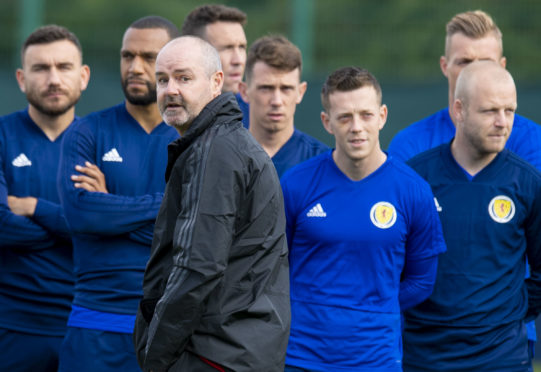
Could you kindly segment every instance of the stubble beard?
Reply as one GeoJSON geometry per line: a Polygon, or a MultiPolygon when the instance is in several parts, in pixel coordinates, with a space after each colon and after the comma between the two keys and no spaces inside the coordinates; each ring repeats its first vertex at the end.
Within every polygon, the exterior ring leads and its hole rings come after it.
{"type": "MultiPolygon", "coordinates": [[[[43,114],[47,116],[53,117],[60,116],[72,109],[79,100],[81,95],[80,91],[78,94],[72,95],[69,94],[64,91],[62,91],[67,98],[68,96],[68,102],[60,106],[51,105],[47,105],[41,97],[41,96],[34,91],[31,91],[26,94],[27,101],[38,111],[43,114]]],[[[52,91],[61,91],[59,90],[50,89],[44,94],[46,94],[52,91]]]]}

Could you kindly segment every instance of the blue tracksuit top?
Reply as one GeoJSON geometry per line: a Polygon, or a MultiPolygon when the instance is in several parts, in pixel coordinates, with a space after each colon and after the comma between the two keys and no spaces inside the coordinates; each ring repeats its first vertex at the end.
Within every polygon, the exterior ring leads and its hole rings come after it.
{"type": "Polygon", "coordinates": [[[72,247],[56,186],[56,175],[59,162],[61,142],[65,132],[52,142],[32,120],[25,109],[0,118],[0,327],[21,332],[54,336],[64,336],[73,292],[73,280],[72,247]],[[7,195],[22,197],[32,196],[38,199],[34,216],[30,218],[19,216],[12,213],[8,206],[7,195]]]}
{"type": "Polygon", "coordinates": [[[329,147],[318,140],[296,129],[290,138],[278,151],[271,159],[277,171],[279,177],[281,177],[287,170],[296,165],[324,152],[330,149],[329,147]]]}
{"type": "Polygon", "coordinates": [[[445,144],[414,157],[408,162],[431,186],[437,202],[448,251],[439,257],[437,278],[433,293],[426,301],[406,312],[405,360],[408,365],[431,366],[435,370],[449,370],[444,361],[451,361],[455,367],[468,358],[468,363],[475,363],[489,369],[497,367],[488,365],[483,356],[486,350],[496,349],[499,342],[504,342],[503,337],[495,337],[492,331],[503,325],[525,319],[529,320],[539,312],[541,295],[541,173],[525,161],[510,151],[505,149],[488,165],[470,180],[452,155],[449,144],[445,144]],[[525,281],[526,254],[531,268],[531,277],[525,281]],[[438,340],[444,340],[440,346],[430,337],[430,332],[437,333],[438,340]],[[468,340],[461,338],[464,329],[469,330],[468,340]],[[480,350],[478,360],[474,361],[476,350],[480,350]],[[532,316],[526,316],[528,308],[532,316]]]}
{"type": "MultiPolygon", "coordinates": [[[[433,148],[449,142],[455,135],[455,127],[450,117],[448,108],[444,108],[436,113],[408,126],[397,134],[390,143],[388,150],[389,154],[403,161],[407,161],[416,155],[433,148]]],[[[506,144],[506,147],[527,161],[539,170],[541,170],[541,126],[534,122],[517,114],[515,114],[512,132],[506,144]]],[[[528,331],[529,339],[534,341],[537,339],[534,322],[528,323],[528,331]]]]}
{"type": "Polygon", "coordinates": [[[161,122],[149,135],[128,112],[123,103],[89,115],[72,126],[65,135],[61,158],[61,168],[58,175],[58,184],[68,225],[73,235],[76,282],[73,302],[76,306],[101,312],[135,315],[142,292],[143,273],[149,256],[154,222],[161,202],[165,186],[164,176],[167,160],[167,145],[178,137],[177,131],[161,122]],[[96,164],[105,175],[107,189],[109,193],[91,192],[75,188],[69,176],[76,174],[75,165],[84,165],[85,161],[96,164]]]}

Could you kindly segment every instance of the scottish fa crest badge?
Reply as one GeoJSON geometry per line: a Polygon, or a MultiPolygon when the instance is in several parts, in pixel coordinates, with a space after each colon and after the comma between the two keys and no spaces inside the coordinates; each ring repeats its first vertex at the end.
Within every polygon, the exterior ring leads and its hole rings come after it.
{"type": "Polygon", "coordinates": [[[508,196],[500,195],[495,197],[490,201],[488,209],[490,215],[493,220],[499,223],[506,223],[510,221],[513,217],[515,213],[515,205],[513,201],[508,196]]]}
{"type": "Polygon", "coordinates": [[[393,205],[387,202],[378,202],[371,208],[370,213],[370,217],[373,224],[377,227],[383,229],[389,228],[395,224],[397,216],[396,211],[393,205]]]}

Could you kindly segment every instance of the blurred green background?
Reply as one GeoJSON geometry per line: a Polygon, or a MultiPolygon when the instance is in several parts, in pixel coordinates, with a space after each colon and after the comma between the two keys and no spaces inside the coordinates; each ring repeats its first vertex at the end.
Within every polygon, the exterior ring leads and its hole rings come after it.
{"type": "MultiPolygon", "coordinates": [[[[246,32],[249,43],[263,35],[271,33],[284,34],[299,46],[303,53],[305,66],[303,76],[308,83],[308,92],[297,110],[295,126],[332,145],[332,139],[322,128],[319,117],[320,109],[319,92],[326,75],[336,68],[348,65],[357,65],[369,69],[381,81],[384,102],[389,106],[388,122],[381,135],[382,145],[385,149],[393,135],[400,129],[447,105],[447,83],[440,71],[438,61],[444,47],[445,24],[456,13],[468,10],[482,9],[491,14],[504,34],[504,53],[507,57],[509,69],[515,78],[518,89],[519,113],[541,123],[541,65],[541,1],[535,0],[401,0],[219,0],[213,2],[238,7],[248,14],[246,32]]],[[[78,104],[77,113],[83,115],[112,105],[121,101],[123,97],[119,82],[119,49],[124,30],[134,20],[145,15],[156,14],[168,18],[180,27],[185,16],[190,10],[205,2],[192,0],[1,0],[0,8],[0,116],[24,107],[26,102],[15,81],[15,69],[20,65],[19,48],[22,42],[35,27],[43,24],[56,23],[67,27],[78,35],[83,45],[85,62],[91,66],[91,83],[78,104]]]]}
{"type": "MultiPolygon", "coordinates": [[[[319,93],[323,80],[330,71],[346,65],[359,65],[372,71],[382,84],[384,101],[389,107],[388,122],[381,135],[382,144],[385,149],[391,138],[399,129],[447,105],[447,86],[438,64],[439,56],[443,53],[445,24],[456,13],[468,10],[483,9],[492,15],[504,34],[504,51],[508,61],[508,67],[516,79],[519,97],[519,113],[541,123],[541,112],[538,108],[541,92],[537,87],[541,81],[541,24],[538,20],[541,10],[541,2],[536,0],[455,0],[451,1],[433,0],[243,0],[221,1],[216,2],[238,7],[248,14],[246,32],[249,43],[263,35],[271,33],[284,34],[297,44],[303,53],[305,66],[303,78],[308,81],[308,91],[297,111],[296,126],[330,144],[334,141],[322,128],[319,117],[320,110],[319,93]]],[[[192,0],[72,0],[1,0],[0,5],[0,96],[0,116],[25,106],[25,98],[16,85],[14,71],[19,65],[19,45],[37,25],[55,23],[66,26],[77,34],[83,44],[85,61],[92,69],[90,85],[78,105],[77,113],[81,115],[110,106],[123,98],[119,83],[119,50],[123,31],[133,20],[146,15],[155,14],[167,17],[180,27],[185,16],[190,10],[204,2],[192,0]]]]}

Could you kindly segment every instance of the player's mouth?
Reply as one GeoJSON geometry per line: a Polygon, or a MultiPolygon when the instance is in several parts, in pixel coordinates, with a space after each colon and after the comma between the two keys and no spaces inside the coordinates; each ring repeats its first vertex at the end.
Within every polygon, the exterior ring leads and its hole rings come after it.
{"type": "Polygon", "coordinates": [[[283,119],[285,115],[281,113],[273,112],[269,113],[268,112],[267,117],[272,121],[279,121],[283,120],[283,119]]]}
{"type": "Polygon", "coordinates": [[[367,140],[366,139],[354,138],[355,139],[350,139],[348,142],[354,147],[359,147],[363,145],[363,144],[367,142],[367,140]]]}
{"type": "Polygon", "coordinates": [[[57,98],[66,95],[66,94],[63,90],[57,89],[48,89],[43,95],[44,97],[51,98],[57,98]]]}

